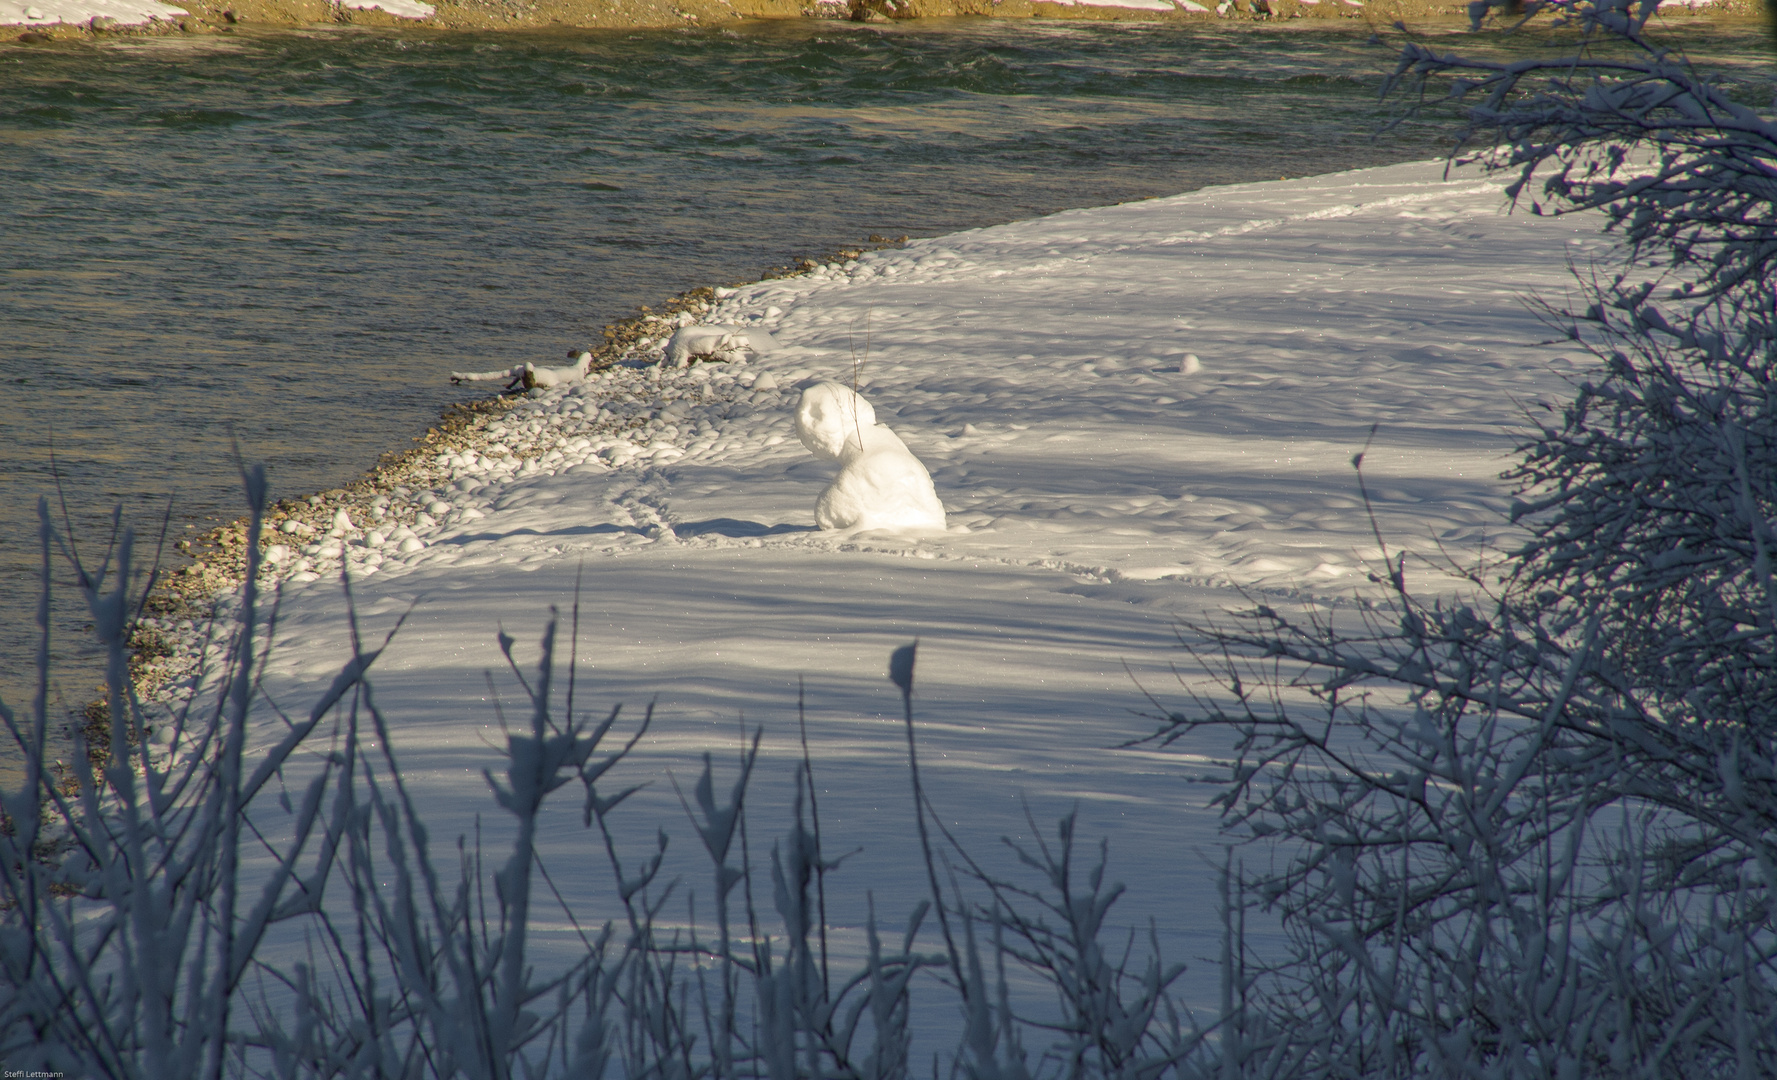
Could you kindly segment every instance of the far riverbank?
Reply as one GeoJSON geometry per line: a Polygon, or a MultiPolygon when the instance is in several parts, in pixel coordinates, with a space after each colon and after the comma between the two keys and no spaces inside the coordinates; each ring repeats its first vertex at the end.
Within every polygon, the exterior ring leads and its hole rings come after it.
{"type": "MultiPolygon", "coordinates": [[[[879,22],[958,17],[1099,21],[1275,23],[1296,20],[1333,24],[1368,23],[1381,30],[1400,22],[1436,24],[1467,21],[1465,0],[439,0],[429,3],[404,0],[147,0],[44,0],[37,6],[22,0],[0,0],[0,25],[17,24],[22,42],[43,43],[120,35],[230,33],[244,27],[305,27],[344,25],[439,30],[654,29],[691,26],[718,26],[753,20],[813,20],[879,22]]],[[[1736,20],[1763,17],[1759,0],[1663,3],[1662,19],[1736,20]]]]}

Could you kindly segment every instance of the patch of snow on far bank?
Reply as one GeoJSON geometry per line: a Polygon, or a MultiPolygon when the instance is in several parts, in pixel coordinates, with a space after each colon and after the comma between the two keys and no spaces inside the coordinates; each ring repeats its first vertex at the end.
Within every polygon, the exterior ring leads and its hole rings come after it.
{"type": "Polygon", "coordinates": [[[96,19],[112,19],[119,25],[142,25],[158,19],[169,19],[189,14],[184,8],[151,0],[32,0],[23,4],[8,0],[0,0],[0,25],[20,25],[87,24],[96,19]]]}
{"type": "MultiPolygon", "coordinates": [[[[1062,6],[1081,6],[1110,7],[1171,12],[1180,9],[1168,0],[1050,0],[1062,6]]],[[[1186,5],[1186,10],[1204,10],[1194,5],[1186,5]]]]}
{"type": "Polygon", "coordinates": [[[424,19],[433,16],[436,10],[433,5],[416,0],[341,0],[341,8],[361,10],[381,10],[396,17],[411,19],[424,19]]]}

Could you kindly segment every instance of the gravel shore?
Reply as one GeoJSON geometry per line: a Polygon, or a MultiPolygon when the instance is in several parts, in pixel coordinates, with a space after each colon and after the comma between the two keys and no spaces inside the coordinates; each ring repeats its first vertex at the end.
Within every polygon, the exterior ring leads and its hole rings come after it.
{"type": "MultiPolygon", "coordinates": [[[[260,585],[269,591],[282,582],[374,575],[385,560],[418,554],[442,527],[482,516],[464,497],[486,483],[463,479],[466,466],[493,477],[522,477],[576,467],[598,471],[652,457],[668,459],[684,452],[673,421],[675,404],[684,399],[709,408],[778,392],[774,380],[757,381],[739,356],[732,365],[711,357],[679,369],[662,363],[664,345],[674,329],[706,319],[719,297],[734,290],[700,287],[604,328],[605,342],[586,346],[594,355],[592,375],[574,386],[503,393],[454,404],[407,450],[391,452],[358,482],[268,506],[260,542],[260,585]]],[[[178,545],[188,562],[166,574],[150,597],[133,636],[132,676],[142,700],[175,698],[227,653],[239,591],[247,575],[249,521],[243,517],[178,545]]],[[[775,272],[765,280],[817,272],[825,264],[805,259],[800,267],[775,272]]],[[[832,265],[838,266],[863,253],[863,248],[841,250],[832,265]]],[[[891,240],[873,246],[894,247],[903,242],[891,240]]]]}

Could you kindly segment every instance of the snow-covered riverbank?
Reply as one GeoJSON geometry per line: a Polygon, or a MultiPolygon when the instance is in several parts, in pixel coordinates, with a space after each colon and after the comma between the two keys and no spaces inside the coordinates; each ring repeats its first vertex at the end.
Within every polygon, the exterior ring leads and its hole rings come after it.
{"type": "Polygon", "coordinates": [[[1560,374],[1584,359],[1526,311],[1522,299],[1567,289],[1566,263],[1603,243],[1592,220],[1507,215],[1498,183],[1471,175],[1445,180],[1438,165],[1410,165],[1306,180],[1230,187],[946,236],[738,289],[659,326],[621,365],[578,385],[536,390],[431,462],[435,489],[394,497],[424,516],[400,525],[352,522],[330,539],[292,530],[271,557],[300,584],[334,575],[341,559],[384,582],[414,572],[550,563],[563,556],[768,546],[779,553],[871,549],[949,562],[985,559],[1123,583],[1345,592],[1377,554],[1348,463],[1374,423],[1381,427],[1367,461],[1383,533],[1397,542],[1472,554],[1498,528],[1503,494],[1495,478],[1530,406],[1568,396],[1560,374]],[[793,438],[791,415],[800,385],[819,378],[854,383],[932,469],[955,529],[941,541],[812,532],[811,503],[826,473],[793,438]],[[658,366],[667,336],[691,321],[762,326],[782,345],[775,353],[680,369],[658,366]]]}
{"type": "MultiPolygon", "coordinates": [[[[351,626],[337,576],[342,559],[351,571],[359,632],[374,641],[412,609],[371,679],[431,834],[447,844],[493,808],[482,776],[503,740],[495,702],[517,697],[494,640],[502,626],[528,663],[549,610],[579,604],[577,710],[657,702],[655,727],[625,767],[628,782],[652,784],[626,808],[641,838],[684,823],[668,775],[695,776],[703,752],[732,761],[742,724],[764,726],[763,772],[748,813],[761,838],[782,833],[799,745],[796,704],[800,680],[828,850],[863,850],[838,873],[833,922],[856,932],[834,948],[859,953],[866,892],[888,920],[899,919],[922,894],[895,693],[883,674],[890,649],[920,638],[916,701],[930,798],[971,851],[994,861],[1000,835],[1025,835],[1024,802],[1044,824],[1078,803],[1084,836],[1110,838],[1113,874],[1131,885],[1119,919],[1158,923],[1167,952],[1193,963],[1190,996],[1213,998],[1214,911],[1215,793],[1226,745],[1188,745],[1164,754],[1110,749],[1148,730],[1142,687],[1173,700],[1203,675],[1178,648],[1174,623],[1249,603],[1351,602],[1380,556],[1350,463],[1378,425],[1364,465],[1377,525],[1390,544],[1471,561],[1503,530],[1501,471],[1530,410],[1564,401],[1586,355],[1556,341],[1521,300],[1567,289],[1567,263],[1602,247],[1597,219],[1506,214],[1499,182],[1417,163],[1325,177],[1220,188],[946,236],[732,291],[698,318],[766,328],[780,348],[744,363],[653,366],[669,325],[627,364],[579,386],[537,391],[431,462],[433,487],[404,486],[327,534],[279,533],[270,553],[284,589],[264,698],[303,712],[348,658],[351,626]],[[816,531],[813,505],[834,471],[804,450],[792,428],[799,385],[823,378],[853,383],[931,471],[951,529],[917,537],[816,531]]],[[[597,923],[606,887],[575,806],[544,834],[551,875],[597,923]]],[[[283,729],[267,706],[264,732],[283,729]]]]}

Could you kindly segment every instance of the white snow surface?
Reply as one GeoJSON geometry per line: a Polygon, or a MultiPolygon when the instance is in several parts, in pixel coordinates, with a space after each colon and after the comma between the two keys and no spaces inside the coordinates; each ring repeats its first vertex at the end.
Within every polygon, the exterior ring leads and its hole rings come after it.
{"type": "MultiPolygon", "coordinates": [[[[440,455],[438,486],[401,495],[420,511],[411,526],[340,520],[327,536],[290,527],[275,567],[284,590],[265,696],[300,714],[348,659],[351,630],[337,567],[350,566],[359,632],[372,644],[412,609],[371,674],[398,753],[440,852],[481,823],[493,859],[500,816],[481,776],[504,743],[487,675],[511,724],[523,725],[523,700],[494,643],[502,626],[530,665],[552,606],[567,620],[579,580],[576,712],[655,706],[655,725],[613,783],[651,785],[623,808],[639,854],[663,827],[706,916],[709,875],[668,776],[689,788],[709,751],[726,791],[744,728],[763,727],[762,763],[747,807],[755,860],[787,831],[801,679],[826,851],[861,849],[827,885],[837,955],[860,956],[866,891],[893,928],[922,894],[898,695],[884,675],[890,650],[918,637],[915,705],[926,791],[958,838],[994,870],[1021,874],[999,837],[1029,837],[1025,805],[1044,830],[1077,805],[1083,838],[1110,838],[1110,877],[1130,885],[1113,921],[1141,927],[1156,919],[1165,952],[1192,965],[1183,992],[1198,1006],[1216,999],[1216,794],[1231,747],[1208,735],[1165,752],[1113,748],[1152,729],[1143,687],[1174,708],[1209,677],[1179,646],[1177,623],[1259,603],[1353,605],[1381,556],[1351,465],[1377,425],[1364,465],[1377,528],[1390,545],[1473,560],[1505,532],[1503,469],[1532,409],[1563,403],[1591,361],[1540,323],[1521,300],[1568,290],[1568,264],[1605,249],[1599,218],[1508,214],[1500,180],[1419,163],[1290,181],[1231,186],[947,235],[732,291],[703,319],[769,331],[779,349],[750,363],[620,367],[577,386],[533,391],[473,451],[440,455]],[[916,537],[819,532],[810,511],[836,467],[807,456],[793,428],[801,385],[854,379],[851,342],[867,317],[872,333],[855,382],[931,473],[952,531],[916,537]]],[[[544,861],[585,925],[613,917],[607,871],[570,793],[544,831],[544,861]]],[[[921,998],[931,1023],[955,1025],[955,1008],[935,987],[921,998]]],[[[538,914],[540,933],[573,939],[560,912],[538,914]]],[[[1451,588],[1430,568],[1409,573],[1424,588],[1451,588]]],[[[265,739],[284,730],[269,706],[260,719],[265,739]]]]}
{"type": "Polygon", "coordinates": [[[0,0],[0,25],[48,25],[60,23],[85,24],[96,18],[110,18],[122,25],[142,25],[157,19],[169,19],[189,14],[184,8],[151,0],[31,0],[25,3],[17,3],[12,0],[0,0]]]}

